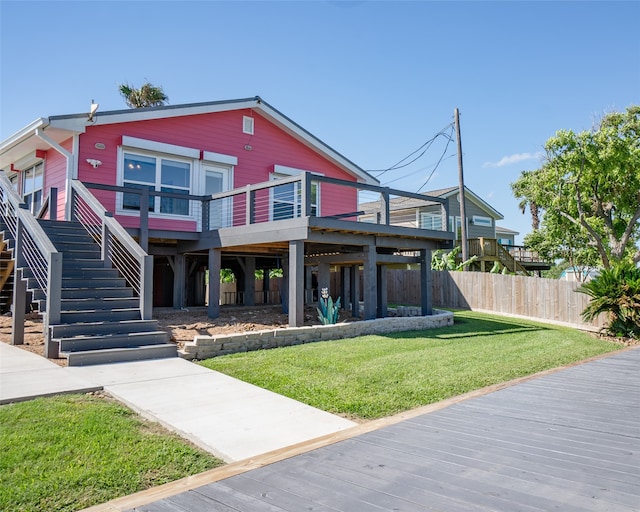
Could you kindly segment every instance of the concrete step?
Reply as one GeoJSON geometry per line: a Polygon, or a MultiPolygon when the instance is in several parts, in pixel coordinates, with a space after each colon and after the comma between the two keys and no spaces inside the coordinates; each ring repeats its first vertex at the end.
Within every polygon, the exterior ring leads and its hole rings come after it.
{"type": "Polygon", "coordinates": [[[66,353],[81,351],[135,347],[153,345],[166,344],[170,342],[170,338],[168,333],[164,331],[151,331],[147,332],[140,332],[111,334],[92,336],[81,336],[69,338],[54,339],[59,345],[60,351],[66,353]]]}
{"type": "Polygon", "coordinates": [[[156,320],[140,320],[139,318],[132,320],[108,321],[82,322],[71,324],[59,324],[50,326],[52,338],[67,338],[83,336],[118,334],[122,334],[138,332],[149,332],[158,330],[158,324],[156,320]]]}
{"type": "Polygon", "coordinates": [[[64,311],[60,313],[61,323],[68,324],[106,321],[107,322],[113,321],[136,320],[140,319],[140,308],[127,308],[125,309],[114,309],[110,310],[106,309],[82,310],[70,311],[64,311]]]}
{"type": "Polygon", "coordinates": [[[114,349],[93,350],[73,352],[64,355],[68,358],[68,366],[79,366],[103,364],[131,361],[177,357],[177,348],[175,344],[169,343],[170,344],[153,345],[114,349]]]}

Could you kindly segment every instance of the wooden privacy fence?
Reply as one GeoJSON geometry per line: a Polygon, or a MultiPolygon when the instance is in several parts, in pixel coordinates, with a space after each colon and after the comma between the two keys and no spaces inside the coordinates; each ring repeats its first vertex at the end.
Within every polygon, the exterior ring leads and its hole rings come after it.
{"type": "MultiPolygon", "coordinates": [[[[465,309],[482,310],[571,325],[592,330],[598,330],[604,326],[605,320],[603,316],[590,323],[583,322],[581,314],[590,301],[589,296],[576,291],[580,283],[557,280],[477,272],[459,272],[433,271],[433,306],[465,309]]],[[[419,276],[417,270],[389,270],[387,274],[388,278],[388,302],[402,304],[420,304],[419,276]]]]}

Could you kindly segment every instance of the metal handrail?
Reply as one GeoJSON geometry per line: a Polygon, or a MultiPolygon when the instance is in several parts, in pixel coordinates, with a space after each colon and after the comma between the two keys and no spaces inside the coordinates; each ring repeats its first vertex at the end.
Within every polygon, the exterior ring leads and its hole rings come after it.
{"type": "Polygon", "coordinates": [[[1,203],[0,214],[15,240],[15,251],[16,267],[22,269],[29,269],[35,280],[45,296],[45,308],[43,312],[44,317],[46,353],[51,355],[53,351],[48,326],[58,324],[61,318],[60,309],[62,282],[62,253],[59,253],[40,225],[16,192],[4,171],[0,171],[0,197],[1,203]]]}
{"type": "Polygon", "coordinates": [[[82,224],[95,241],[101,245],[103,259],[118,270],[139,297],[140,310],[142,319],[152,319],[152,313],[153,257],[148,255],[129,234],[122,225],[113,218],[111,213],[107,211],[97,198],[78,180],[72,180],[71,184],[72,194],[72,218],[82,224]]]}

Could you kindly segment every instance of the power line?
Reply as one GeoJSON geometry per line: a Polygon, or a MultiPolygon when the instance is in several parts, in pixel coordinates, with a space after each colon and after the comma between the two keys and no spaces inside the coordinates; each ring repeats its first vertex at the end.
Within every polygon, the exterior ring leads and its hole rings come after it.
{"type": "Polygon", "coordinates": [[[447,135],[444,131],[453,126],[453,123],[450,123],[442,129],[435,135],[424,143],[418,148],[389,168],[378,170],[369,170],[368,173],[379,173],[378,178],[387,172],[407,167],[422,157],[435,141],[438,137],[445,136],[448,140],[448,144],[451,140],[451,135],[447,135]],[[406,160],[422,150],[422,152],[412,160],[403,164],[406,160]]]}
{"type": "MultiPolygon", "coordinates": [[[[427,179],[423,184],[417,191],[419,193],[427,184],[428,183],[438,167],[443,160],[444,157],[447,151],[448,147],[450,143],[453,139],[451,136],[449,136],[444,150],[434,168],[430,174],[427,179]]],[[[452,132],[453,134],[453,126],[451,125],[450,124],[452,132]]]]}

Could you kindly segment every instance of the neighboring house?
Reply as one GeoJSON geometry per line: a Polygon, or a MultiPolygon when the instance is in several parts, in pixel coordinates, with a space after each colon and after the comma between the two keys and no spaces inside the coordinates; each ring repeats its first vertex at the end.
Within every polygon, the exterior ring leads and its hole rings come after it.
{"type": "Polygon", "coordinates": [[[515,237],[521,233],[501,226],[496,225],[495,230],[495,236],[498,242],[499,243],[504,246],[515,246],[515,237]]]}
{"type": "MultiPolygon", "coordinates": [[[[152,305],[178,307],[207,305],[210,317],[219,315],[219,269],[231,268],[238,278],[243,305],[255,304],[255,269],[283,268],[282,301],[292,327],[302,325],[305,292],[312,286],[311,269],[317,274],[317,287],[328,286],[330,269],[341,271],[341,290],[330,290],[333,296],[340,294],[356,315],[362,300],[365,319],[386,315],[386,265],[422,262],[423,312],[431,312],[431,291],[427,289],[429,250],[451,246],[454,236],[444,225],[410,226],[386,217],[377,224],[359,222],[358,195],[363,191],[383,197],[389,192],[373,177],[260,98],[256,98],[40,118],[0,143],[0,195],[5,237],[14,237],[17,283],[24,282],[47,316],[48,338],[56,338],[56,324],[73,322],[66,307],[80,307],[78,299],[68,305],[64,297],[81,294],[64,288],[73,271],[87,281],[97,281],[98,270],[87,271],[89,252],[80,249],[80,234],[73,234],[73,243],[58,238],[71,232],[69,225],[50,221],[79,221],[92,240],[100,244],[93,267],[114,267],[138,301],[138,317],[149,319],[152,305]],[[362,298],[356,285],[360,272],[363,280],[362,298]],[[35,249],[28,251],[24,248],[33,242],[35,249]]],[[[428,199],[417,193],[392,191],[399,198],[429,205],[430,211],[446,211],[447,197],[428,199]]],[[[103,299],[101,303],[86,301],[96,310],[106,308],[112,303],[103,299]]],[[[14,287],[13,299],[25,300],[21,285],[14,287]]],[[[128,318],[120,301],[117,318],[128,318]]]]}
{"type": "MultiPolygon", "coordinates": [[[[390,201],[390,218],[405,226],[419,227],[423,229],[432,229],[439,230],[445,228],[449,231],[453,232],[456,240],[460,239],[461,222],[458,186],[424,192],[423,195],[430,198],[444,199],[448,201],[448,211],[446,217],[446,226],[438,203],[433,202],[429,203],[421,202],[411,198],[393,197],[390,201]]],[[[467,224],[467,238],[496,238],[496,221],[504,219],[501,214],[469,189],[465,187],[466,210],[467,224]]],[[[360,206],[365,213],[359,218],[365,222],[377,222],[375,211],[380,209],[380,201],[362,202],[360,206]]]]}
{"type": "MultiPolygon", "coordinates": [[[[490,271],[496,261],[512,272],[527,274],[531,271],[539,271],[549,269],[549,264],[541,261],[537,255],[515,244],[515,237],[518,232],[499,226],[495,223],[504,218],[501,213],[465,186],[465,210],[469,257],[475,256],[479,259],[471,266],[472,270],[490,271]]],[[[400,197],[392,197],[389,201],[389,216],[395,222],[404,226],[426,229],[441,229],[446,225],[448,231],[453,232],[456,243],[460,244],[461,232],[461,221],[459,195],[459,186],[424,192],[424,196],[431,199],[446,200],[449,208],[445,216],[442,212],[438,202],[419,202],[412,198],[400,197]]],[[[380,215],[382,200],[361,202],[360,208],[363,213],[359,218],[366,222],[377,222],[380,215]]]]}

